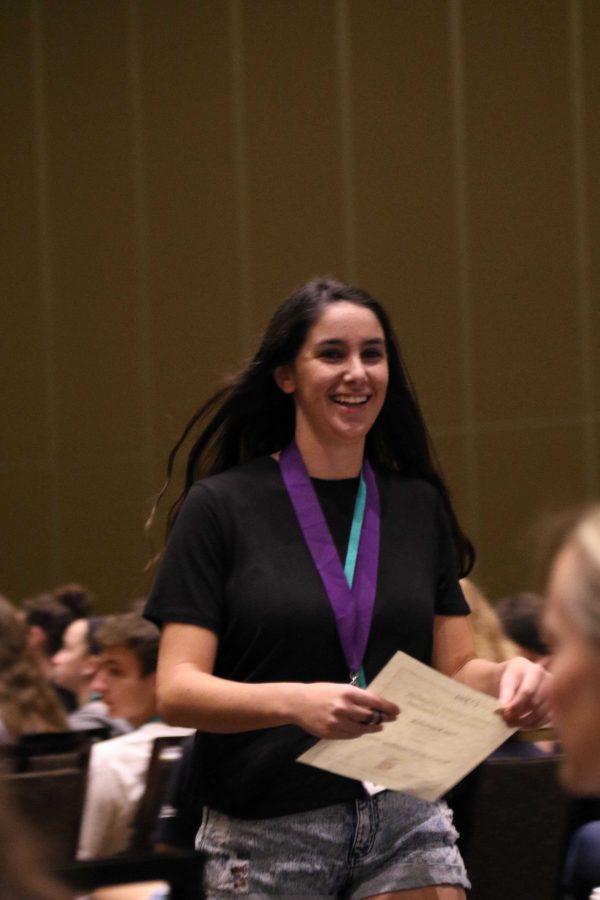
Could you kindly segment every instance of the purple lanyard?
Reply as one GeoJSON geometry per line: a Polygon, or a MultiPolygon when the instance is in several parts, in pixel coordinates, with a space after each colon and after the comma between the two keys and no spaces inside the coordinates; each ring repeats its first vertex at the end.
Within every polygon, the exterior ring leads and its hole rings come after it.
{"type": "Polygon", "coordinates": [[[350,587],[315,491],[296,443],[293,441],[280,455],[281,474],[310,552],[322,580],[334,614],[341,644],[352,679],[359,672],[366,648],[372,617],[376,591],[379,553],[380,509],[376,480],[370,464],[365,459],[362,472],[366,486],[366,500],[352,587],[350,587]]]}

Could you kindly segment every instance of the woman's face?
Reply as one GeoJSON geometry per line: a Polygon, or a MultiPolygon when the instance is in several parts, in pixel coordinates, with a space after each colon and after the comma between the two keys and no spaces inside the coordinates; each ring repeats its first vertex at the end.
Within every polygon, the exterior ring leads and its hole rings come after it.
{"type": "Polygon", "coordinates": [[[309,437],[322,445],[362,443],[380,412],[384,402],[388,381],[388,368],[384,332],[376,315],[369,309],[347,301],[338,301],[327,306],[321,316],[311,328],[293,364],[280,367],[275,374],[278,385],[283,391],[294,395],[296,407],[296,438],[309,437]]]}
{"type": "Polygon", "coordinates": [[[600,793],[600,651],[580,632],[564,604],[563,599],[579,578],[574,548],[567,546],[559,555],[552,570],[548,594],[548,603],[544,618],[544,628],[551,646],[551,670],[554,676],[551,686],[551,702],[553,722],[563,746],[564,758],[561,767],[561,776],[564,784],[571,792],[584,795],[600,793]]]}

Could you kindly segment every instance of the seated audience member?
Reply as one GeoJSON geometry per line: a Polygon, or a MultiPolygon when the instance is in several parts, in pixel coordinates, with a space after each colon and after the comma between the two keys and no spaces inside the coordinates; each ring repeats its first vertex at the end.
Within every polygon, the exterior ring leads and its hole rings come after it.
{"type": "Polygon", "coordinates": [[[127,850],[131,837],[131,823],[145,787],[145,779],[154,739],[160,736],[191,734],[191,729],[169,726],[159,720],[157,714],[155,684],[159,637],[158,629],[135,612],[107,617],[99,630],[97,638],[101,648],[100,666],[91,688],[101,693],[111,716],[125,718],[135,728],[130,733],[95,744],[92,750],[79,844],[78,857],[84,859],[117,854],[127,850]]]}
{"type": "MultiPolygon", "coordinates": [[[[478,656],[496,662],[501,662],[519,655],[520,648],[507,637],[494,607],[472,580],[467,578],[459,581],[471,611],[469,618],[476,650],[478,656]]],[[[492,753],[493,757],[531,756],[536,757],[552,751],[554,747],[552,743],[544,741],[534,742],[509,739],[492,753]]]]}
{"type": "MultiPolygon", "coordinates": [[[[600,797],[600,505],[582,516],[569,532],[557,552],[550,571],[547,590],[547,604],[543,619],[544,631],[550,645],[553,679],[549,697],[553,722],[562,743],[561,780],[568,790],[581,797],[600,797]]],[[[600,885],[600,824],[589,822],[577,831],[573,837],[567,857],[566,872],[568,894],[575,898],[588,896],[592,888],[600,885]]]]}
{"type": "Polygon", "coordinates": [[[70,611],[73,619],[88,618],[92,616],[94,604],[94,598],[88,589],[77,583],[67,583],[56,586],[52,591],[52,595],[64,606],[70,611]]]}
{"type": "Polygon", "coordinates": [[[535,662],[539,662],[548,655],[548,648],[541,637],[542,619],[545,601],[541,595],[529,592],[520,592],[502,598],[494,605],[505,633],[519,648],[519,654],[535,662]]]}
{"type": "Polygon", "coordinates": [[[39,658],[27,642],[27,627],[7,598],[0,597],[0,743],[15,743],[23,734],[67,730],[68,726],[64,710],[41,668],[39,658]]]}
{"type": "MultiPolygon", "coordinates": [[[[60,649],[64,632],[74,617],[71,610],[54,597],[52,593],[44,593],[23,600],[21,604],[21,611],[26,625],[27,641],[28,645],[37,655],[43,671],[47,678],[51,679],[52,675],[51,658],[60,649]]],[[[70,691],[56,685],[55,690],[64,707],[70,712],[75,709],[75,699],[70,691]]]]}
{"type": "Polygon", "coordinates": [[[51,593],[42,593],[25,599],[20,604],[21,612],[26,625],[27,641],[28,645],[38,653],[49,672],[49,659],[60,648],[64,631],[74,617],[71,611],[51,593]]]}
{"type": "Polygon", "coordinates": [[[76,710],[69,715],[69,727],[76,729],[87,729],[104,726],[109,726],[111,737],[131,731],[131,725],[124,719],[114,719],[110,717],[105,703],[96,696],[92,690],[92,683],[100,664],[100,647],[95,636],[102,623],[102,619],[98,617],[91,618],[77,618],[70,623],[64,633],[61,648],[51,658],[53,683],[71,692],[76,700],[76,710]]]}
{"type": "Polygon", "coordinates": [[[459,581],[470,609],[469,623],[473,634],[477,656],[496,662],[502,662],[519,654],[517,646],[507,638],[497,615],[493,607],[476,584],[470,578],[465,578],[459,581]]]}

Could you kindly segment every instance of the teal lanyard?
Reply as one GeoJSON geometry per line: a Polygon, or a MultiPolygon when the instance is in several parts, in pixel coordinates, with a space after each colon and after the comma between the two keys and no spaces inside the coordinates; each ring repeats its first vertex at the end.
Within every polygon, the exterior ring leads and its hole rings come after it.
{"type": "MultiPolygon", "coordinates": [[[[366,502],[366,486],[362,472],[361,472],[359,485],[355,502],[351,528],[344,567],[344,572],[349,588],[352,589],[360,539],[364,518],[366,502]]],[[[358,671],[352,674],[352,683],[362,688],[367,686],[363,668],[362,665],[358,671]]]]}

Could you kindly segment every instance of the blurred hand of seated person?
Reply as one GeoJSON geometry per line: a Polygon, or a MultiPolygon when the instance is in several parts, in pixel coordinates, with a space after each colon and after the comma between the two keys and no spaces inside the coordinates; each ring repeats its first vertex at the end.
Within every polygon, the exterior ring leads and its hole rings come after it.
{"type": "Polygon", "coordinates": [[[154,739],[161,736],[191,734],[191,729],[166,725],[157,715],[156,690],[156,671],[159,637],[158,628],[134,612],[107,617],[98,632],[98,640],[101,650],[98,670],[92,683],[92,689],[101,693],[111,716],[126,719],[133,728],[132,732],[93,745],[89,767],[87,788],[79,840],[78,858],[83,859],[114,855],[126,851],[130,843],[132,821],[144,791],[147,771],[154,739]]]}

